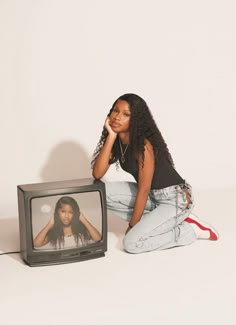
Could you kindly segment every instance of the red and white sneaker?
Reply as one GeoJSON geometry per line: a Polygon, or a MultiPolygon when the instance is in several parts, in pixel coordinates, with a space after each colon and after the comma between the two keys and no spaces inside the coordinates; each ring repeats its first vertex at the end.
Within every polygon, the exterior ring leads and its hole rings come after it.
{"type": "Polygon", "coordinates": [[[218,240],[219,236],[217,232],[213,227],[206,223],[201,220],[194,215],[192,214],[190,214],[184,221],[191,223],[198,238],[199,239],[206,239],[214,241],[218,240]]]}

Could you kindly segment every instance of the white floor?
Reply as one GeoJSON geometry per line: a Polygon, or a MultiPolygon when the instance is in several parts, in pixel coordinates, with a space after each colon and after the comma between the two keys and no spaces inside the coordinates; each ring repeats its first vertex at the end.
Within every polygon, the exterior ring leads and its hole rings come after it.
{"type": "MultiPolygon", "coordinates": [[[[109,217],[108,251],[105,257],[93,260],[63,265],[33,268],[26,266],[18,255],[0,255],[0,299],[1,319],[6,324],[27,324],[75,324],[79,325],[96,324],[156,324],[165,325],[170,324],[193,325],[197,324],[236,325],[236,238],[235,234],[236,224],[236,215],[232,204],[236,196],[236,191],[224,190],[226,191],[201,191],[195,195],[196,211],[201,218],[215,226],[221,235],[218,242],[198,241],[191,246],[136,255],[127,254],[122,249],[122,237],[126,226],[124,222],[113,216],[109,217]]],[[[19,250],[18,223],[17,218],[12,219],[0,217],[0,251],[19,250]]]]}

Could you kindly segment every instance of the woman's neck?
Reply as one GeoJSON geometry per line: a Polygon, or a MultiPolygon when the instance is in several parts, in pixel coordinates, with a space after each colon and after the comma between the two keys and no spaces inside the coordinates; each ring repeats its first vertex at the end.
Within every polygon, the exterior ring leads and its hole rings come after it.
{"type": "Polygon", "coordinates": [[[127,132],[123,133],[119,133],[119,137],[122,144],[128,144],[129,142],[129,133],[127,132]]]}
{"type": "Polygon", "coordinates": [[[72,234],[72,230],[71,226],[67,227],[64,227],[63,232],[64,232],[64,236],[71,236],[72,234]]]}

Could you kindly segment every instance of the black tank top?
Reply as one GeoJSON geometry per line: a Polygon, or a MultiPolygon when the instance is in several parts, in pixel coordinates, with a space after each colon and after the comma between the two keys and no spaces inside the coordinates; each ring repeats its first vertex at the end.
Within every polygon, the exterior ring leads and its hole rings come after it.
{"type": "MultiPolygon", "coordinates": [[[[178,174],[174,167],[170,164],[166,158],[161,158],[161,159],[156,160],[154,173],[151,186],[151,189],[160,189],[174,185],[177,185],[182,184],[185,182],[183,178],[178,174]]],[[[135,160],[131,154],[129,147],[128,147],[125,154],[125,161],[122,163],[121,159],[119,159],[120,165],[122,169],[129,173],[135,178],[136,182],[138,182],[138,165],[137,160],[135,160]]],[[[124,151],[126,147],[126,145],[122,145],[124,151]]]]}

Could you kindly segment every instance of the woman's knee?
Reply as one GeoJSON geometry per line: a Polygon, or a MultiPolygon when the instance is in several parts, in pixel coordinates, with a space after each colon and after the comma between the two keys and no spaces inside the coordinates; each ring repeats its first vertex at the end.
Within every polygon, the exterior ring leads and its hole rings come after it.
{"type": "Polygon", "coordinates": [[[134,235],[130,233],[130,230],[129,233],[126,234],[123,240],[123,245],[124,249],[126,252],[135,254],[143,252],[142,251],[142,244],[134,235]]]}
{"type": "Polygon", "coordinates": [[[156,239],[155,241],[153,237],[145,238],[142,237],[140,238],[135,237],[133,233],[132,235],[130,232],[124,237],[123,242],[123,246],[125,251],[129,253],[135,254],[142,253],[154,250],[162,250],[162,248],[163,244],[161,242],[156,239]]]}
{"type": "Polygon", "coordinates": [[[123,246],[125,251],[129,253],[137,253],[136,251],[136,247],[135,243],[131,241],[125,236],[123,240],[123,246]]]}

